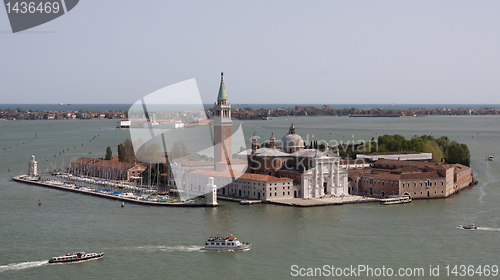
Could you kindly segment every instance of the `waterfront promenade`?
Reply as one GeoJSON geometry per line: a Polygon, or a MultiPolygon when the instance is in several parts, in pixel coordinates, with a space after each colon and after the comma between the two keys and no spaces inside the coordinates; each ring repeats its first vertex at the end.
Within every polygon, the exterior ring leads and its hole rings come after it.
{"type": "Polygon", "coordinates": [[[292,198],[274,199],[268,202],[270,203],[289,206],[308,207],[315,206],[338,205],[348,204],[361,203],[378,202],[379,200],[378,198],[366,197],[354,195],[347,195],[343,196],[329,196],[316,199],[316,198],[312,199],[292,198]]]}
{"type": "Polygon", "coordinates": [[[243,205],[248,205],[260,203],[264,203],[282,205],[287,206],[306,207],[348,204],[378,202],[379,200],[378,198],[358,196],[359,195],[347,195],[345,196],[329,196],[316,199],[289,198],[273,199],[266,201],[259,200],[245,199],[233,197],[223,196],[219,196],[218,199],[223,200],[238,202],[243,205]]]}

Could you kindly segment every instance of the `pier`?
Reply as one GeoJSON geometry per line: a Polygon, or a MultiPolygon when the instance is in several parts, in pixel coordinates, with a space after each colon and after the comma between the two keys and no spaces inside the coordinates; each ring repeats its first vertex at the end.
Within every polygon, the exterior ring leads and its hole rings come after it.
{"type": "Polygon", "coordinates": [[[57,184],[46,182],[44,182],[27,175],[13,176],[13,180],[18,182],[56,189],[67,191],[104,198],[125,202],[144,205],[150,206],[183,207],[214,207],[217,205],[209,205],[200,203],[188,202],[162,202],[145,200],[141,200],[137,198],[132,198],[120,196],[116,194],[112,194],[95,191],[93,189],[81,188],[76,188],[76,184],[74,187],[62,184],[57,184]]]}

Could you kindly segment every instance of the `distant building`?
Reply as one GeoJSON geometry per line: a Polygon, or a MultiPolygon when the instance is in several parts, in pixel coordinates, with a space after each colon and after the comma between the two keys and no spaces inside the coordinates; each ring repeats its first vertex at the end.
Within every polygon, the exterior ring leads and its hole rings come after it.
{"type": "Polygon", "coordinates": [[[159,126],[162,128],[169,129],[179,129],[184,128],[185,124],[181,121],[177,120],[171,120],[169,121],[163,121],[159,122],[159,126]]]}
{"type": "Polygon", "coordinates": [[[127,120],[121,120],[117,121],[117,123],[116,128],[130,128],[131,124],[131,121],[127,120]]]}
{"type": "Polygon", "coordinates": [[[295,107],[295,109],[299,111],[309,109],[318,109],[314,106],[299,106],[298,103],[295,107]]]}

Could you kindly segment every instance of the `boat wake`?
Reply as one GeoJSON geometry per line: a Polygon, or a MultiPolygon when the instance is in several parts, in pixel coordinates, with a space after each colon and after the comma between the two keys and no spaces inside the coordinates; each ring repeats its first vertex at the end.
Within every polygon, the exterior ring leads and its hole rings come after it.
{"type": "Polygon", "coordinates": [[[478,169],[476,170],[480,170],[485,173],[482,179],[483,182],[480,181],[479,187],[480,193],[479,198],[479,202],[482,203],[484,202],[483,199],[487,194],[486,195],[485,187],[491,184],[498,182],[500,179],[497,175],[496,177],[494,173],[491,169],[491,162],[483,161],[481,161],[477,163],[478,165],[478,169]]]}
{"type": "Polygon", "coordinates": [[[24,262],[18,263],[14,263],[0,266],[0,272],[15,270],[20,270],[47,265],[49,264],[48,261],[49,260],[44,260],[40,261],[24,262]]]}
{"type": "Polygon", "coordinates": [[[500,228],[496,228],[484,227],[477,227],[477,230],[493,231],[495,231],[500,232],[500,228]]]}
{"type": "Polygon", "coordinates": [[[189,246],[185,246],[181,245],[177,246],[164,246],[160,245],[156,246],[152,246],[148,245],[149,246],[141,246],[133,248],[133,250],[143,251],[152,252],[158,251],[171,252],[193,252],[200,251],[204,247],[200,246],[197,246],[193,245],[189,246]]]}

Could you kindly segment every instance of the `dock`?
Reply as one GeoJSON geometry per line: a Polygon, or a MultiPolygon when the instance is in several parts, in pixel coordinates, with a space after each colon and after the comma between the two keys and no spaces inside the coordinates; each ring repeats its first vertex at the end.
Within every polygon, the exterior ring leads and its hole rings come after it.
{"type": "Polygon", "coordinates": [[[313,207],[317,206],[338,205],[361,203],[368,203],[373,202],[378,203],[380,199],[372,197],[365,197],[357,195],[346,195],[344,196],[327,196],[320,198],[307,199],[297,198],[293,198],[271,199],[266,201],[253,199],[233,197],[234,196],[218,196],[218,200],[223,200],[235,202],[239,202],[241,206],[242,205],[249,205],[262,203],[265,204],[274,204],[286,206],[299,207],[313,207]]]}
{"type": "Polygon", "coordinates": [[[239,202],[241,206],[242,205],[249,205],[263,203],[263,201],[261,200],[244,198],[240,198],[232,196],[217,195],[219,196],[217,197],[219,200],[223,200],[235,202],[239,202]]]}
{"type": "Polygon", "coordinates": [[[113,194],[108,194],[100,192],[96,192],[88,190],[84,190],[66,186],[53,184],[37,180],[27,180],[25,175],[22,175],[13,177],[13,180],[22,183],[31,184],[49,188],[73,192],[87,195],[96,196],[103,198],[115,200],[123,202],[131,203],[149,206],[172,207],[214,207],[217,205],[210,205],[198,203],[186,202],[161,202],[142,200],[131,198],[123,197],[113,194]]]}
{"type": "Polygon", "coordinates": [[[379,200],[378,198],[358,196],[359,195],[346,195],[344,196],[330,196],[326,197],[309,199],[295,198],[274,199],[265,202],[268,203],[275,204],[287,206],[302,207],[311,207],[333,205],[355,204],[358,203],[367,203],[378,202],[379,200]]]}

